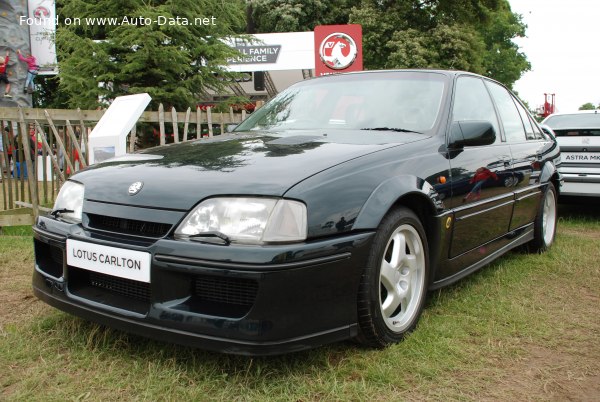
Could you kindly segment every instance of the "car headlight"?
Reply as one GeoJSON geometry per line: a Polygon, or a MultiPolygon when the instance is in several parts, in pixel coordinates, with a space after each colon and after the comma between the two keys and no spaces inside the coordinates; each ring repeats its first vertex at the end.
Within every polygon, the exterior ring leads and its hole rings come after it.
{"type": "Polygon", "coordinates": [[[238,243],[257,244],[273,242],[291,242],[305,240],[307,231],[307,216],[306,207],[302,202],[282,199],[260,198],[239,198],[218,198],[208,199],[202,202],[190,212],[179,226],[175,232],[175,238],[180,239],[198,237],[198,238],[215,233],[226,236],[229,241],[238,243]]]}
{"type": "Polygon", "coordinates": [[[66,181],[61,188],[55,202],[51,215],[62,220],[73,223],[80,223],[82,219],[82,208],[84,196],[84,187],[82,184],[71,181],[66,181]]]}

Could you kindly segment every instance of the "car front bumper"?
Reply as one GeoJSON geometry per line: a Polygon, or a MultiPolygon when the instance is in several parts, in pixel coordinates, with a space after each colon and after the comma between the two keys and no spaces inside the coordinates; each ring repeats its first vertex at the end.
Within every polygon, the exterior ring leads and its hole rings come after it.
{"type": "Polygon", "coordinates": [[[227,353],[254,355],[272,355],[310,348],[323,344],[353,337],[357,334],[356,298],[362,269],[365,265],[374,232],[364,232],[290,245],[254,246],[204,244],[192,241],[180,241],[164,238],[151,242],[138,242],[125,238],[118,239],[85,230],[79,225],[68,224],[40,216],[34,228],[35,269],[32,282],[35,295],[50,305],[74,315],[118,329],[156,339],[227,353]],[[97,273],[67,265],[66,250],[67,238],[107,246],[151,253],[151,282],[143,283],[97,273]]]}

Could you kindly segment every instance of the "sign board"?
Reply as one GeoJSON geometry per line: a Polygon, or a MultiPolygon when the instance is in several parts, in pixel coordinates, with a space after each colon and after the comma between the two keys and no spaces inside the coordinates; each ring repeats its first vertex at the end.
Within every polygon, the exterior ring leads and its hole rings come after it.
{"type": "Polygon", "coordinates": [[[53,75],[58,73],[58,67],[56,54],[55,41],[56,23],[55,4],[55,0],[28,0],[28,18],[21,17],[19,23],[22,25],[29,25],[31,54],[36,57],[37,63],[40,67],[39,72],[40,75],[53,75]]]}
{"type": "Polygon", "coordinates": [[[88,142],[89,146],[89,164],[98,163],[116,156],[121,156],[126,154],[126,137],[133,127],[149,103],[152,98],[146,93],[117,97],[105,113],[90,134],[88,142]]]}
{"type": "Polygon", "coordinates": [[[291,33],[255,34],[250,36],[254,39],[231,38],[227,43],[236,49],[242,54],[238,57],[232,57],[227,60],[228,64],[227,70],[237,72],[272,71],[289,70],[314,69],[314,32],[297,32],[291,33]]]}
{"type": "Polygon", "coordinates": [[[362,44],[362,27],[358,24],[351,24],[347,25],[333,25],[319,26],[315,27],[314,36],[314,51],[315,75],[319,76],[344,72],[359,71],[363,71],[362,44]]]}

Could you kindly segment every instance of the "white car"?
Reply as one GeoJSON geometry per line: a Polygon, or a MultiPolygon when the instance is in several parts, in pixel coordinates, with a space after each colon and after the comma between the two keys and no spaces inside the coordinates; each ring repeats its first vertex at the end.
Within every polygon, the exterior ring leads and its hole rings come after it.
{"type": "Polygon", "coordinates": [[[582,111],[571,113],[553,114],[544,119],[542,124],[550,127],[554,132],[561,151],[562,164],[559,170],[565,180],[561,188],[561,196],[577,196],[600,197],[600,109],[591,111],[582,111]]]}

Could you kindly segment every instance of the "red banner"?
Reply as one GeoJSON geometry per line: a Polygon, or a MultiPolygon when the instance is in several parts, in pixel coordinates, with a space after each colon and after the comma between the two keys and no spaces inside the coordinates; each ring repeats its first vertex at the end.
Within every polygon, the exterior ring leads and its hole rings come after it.
{"type": "Polygon", "coordinates": [[[344,72],[359,71],[363,71],[362,44],[362,27],[358,24],[350,24],[348,25],[333,25],[317,26],[314,31],[315,49],[315,75],[319,76],[344,72]]]}

